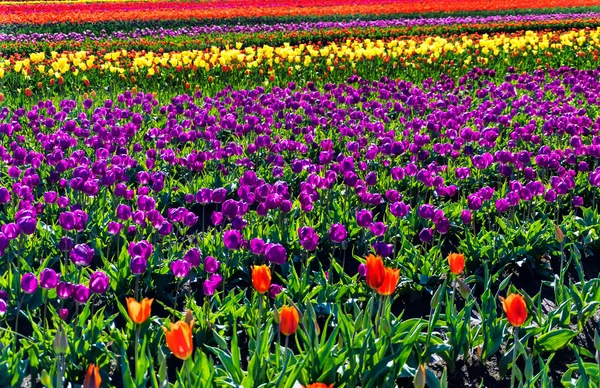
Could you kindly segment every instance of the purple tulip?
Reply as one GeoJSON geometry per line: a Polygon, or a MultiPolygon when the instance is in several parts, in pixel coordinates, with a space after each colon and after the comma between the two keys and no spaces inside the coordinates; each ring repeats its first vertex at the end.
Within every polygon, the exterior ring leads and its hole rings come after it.
{"type": "Polygon", "coordinates": [[[43,194],[43,196],[44,202],[47,204],[52,204],[56,202],[57,198],[57,193],[54,191],[49,191],[43,194]]]}
{"type": "Polygon", "coordinates": [[[5,204],[11,201],[11,196],[10,191],[6,188],[4,187],[0,187],[0,204],[5,204]]]}
{"type": "Polygon", "coordinates": [[[10,243],[8,238],[4,233],[0,232],[0,257],[4,252],[9,246],[9,242],[10,243]]]}
{"type": "Polygon", "coordinates": [[[265,255],[268,261],[277,264],[281,265],[285,263],[287,259],[287,252],[285,248],[280,244],[267,244],[265,248],[265,255]]]}
{"type": "Polygon", "coordinates": [[[448,233],[450,226],[450,222],[447,218],[443,217],[437,221],[435,225],[435,229],[438,233],[443,234],[444,234],[448,233]]]}
{"type": "Polygon", "coordinates": [[[468,206],[470,210],[479,210],[482,206],[482,199],[479,195],[475,194],[470,194],[467,198],[468,206]]]}
{"type": "Polygon", "coordinates": [[[107,226],[107,230],[109,234],[114,235],[115,235],[119,234],[124,227],[124,225],[120,223],[112,221],[110,221],[107,226]]]}
{"type": "Polygon", "coordinates": [[[365,277],[367,272],[367,268],[365,264],[363,263],[361,263],[358,267],[358,272],[361,277],[365,277]]]}
{"type": "Polygon", "coordinates": [[[173,225],[169,222],[167,221],[163,221],[158,228],[158,233],[162,236],[167,236],[171,234],[173,229],[173,225]]]}
{"type": "Polygon", "coordinates": [[[94,250],[86,244],[84,243],[82,244],[78,244],[74,246],[74,247],[70,252],[70,257],[73,262],[76,266],[89,266],[93,260],[94,254],[94,250]]]}
{"type": "Polygon", "coordinates": [[[362,227],[363,228],[369,227],[373,221],[373,219],[372,212],[368,210],[363,209],[356,212],[356,219],[358,226],[362,227]]]}
{"type": "Polygon", "coordinates": [[[4,301],[8,300],[8,292],[5,290],[0,289],[0,299],[2,300],[6,300],[4,301]]]}
{"type": "Polygon", "coordinates": [[[313,251],[317,248],[319,240],[319,236],[314,229],[308,226],[305,226],[298,229],[298,234],[301,246],[307,251],[313,251]]]}
{"type": "Polygon", "coordinates": [[[264,254],[265,250],[265,243],[262,239],[258,238],[253,238],[250,242],[250,249],[252,253],[256,255],[260,255],[264,254]]]}
{"type": "Polygon", "coordinates": [[[73,294],[74,290],[74,287],[72,283],[66,282],[62,282],[62,281],[57,284],[56,288],[57,292],[57,296],[61,299],[66,299],[70,298],[73,294]]]}
{"type": "Polygon", "coordinates": [[[10,240],[13,240],[17,238],[20,234],[18,226],[14,223],[10,223],[2,225],[0,229],[5,236],[10,240]]]}
{"type": "Polygon", "coordinates": [[[217,288],[221,285],[222,279],[221,275],[216,274],[212,274],[209,279],[206,279],[203,284],[203,291],[205,295],[210,296],[214,295],[215,292],[217,288]]]}
{"type": "Polygon", "coordinates": [[[6,313],[8,306],[7,302],[5,300],[1,299],[0,300],[0,315],[2,315],[6,313]]]}
{"type": "Polygon", "coordinates": [[[386,232],[388,227],[382,222],[376,222],[369,227],[370,230],[373,235],[379,237],[383,236],[386,232]]]}
{"type": "Polygon", "coordinates": [[[176,260],[172,262],[171,261],[170,268],[176,278],[185,278],[188,274],[190,270],[190,265],[191,264],[186,261],[182,260],[176,260]]]}
{"type": "Polygon", "coordinates": [[[187,212],[183,218],[183,224],[188,227],[190,227],[194,226],[197,222],[199,218],[192,212],[187,212]]]}
{"type": "Polygon", "coordinates": [[[377,255],[385,257],[391,257],[393,254],[394,249],[392,244],[388,244],[380,241],[373,244],[373,247],[377,255]]]}
{"type": "Polygon", "coordinates": [[[406,216],[410,210],[409,206],[403,202],[396,202],[391,204],[390,205],[390,211],[395,217],[402,218],[406,216]]]}
{"type": "Polygon", "coordinates": [[[557,193],[554,189],[550,189],[545,193],[544,197],[545,201],[551,203],[555,202],[557,197],[557,193]]]}
{"type": "Polygon", "coordinates": [[[281,285],[275,284],[271,284],[268,291],[269,295],[270,298],[274,299],[282,292],[283,288],[281,285]]]}
{"type": "Polygon", "coordinates": [[[90,294],[90,289],[84,285],[82,284],[78,284],[74,286],[73,293],[73,297],[75,301],[76,302],[80,304],[85,304],[89,300],[90,294]]]}
{"type": "Polygon", "coordinates": [[[346,238],[347,237],[347,233],[346,229],[343,224],[335,223],[331,225],[331,226],[328,234],[329,238],[332,242],[339,243],[343,242],[346,238]]]}
{"type": "Polygon", "coordinates": [[[56,287],[58,283],[59,279],[59,275],[53,269],[49,268],[45,268],[40,274],[40,284],[41,288],[48,289],[52,289],[56,287]]]}
{"type": "Polygon", "coordinates": [[[104,272],[100,271],[96,271],[90,275],[89,283],[89,287],[92,292],[98,294],[103,294],[107,291],[109,284],[109,278],[104,272]]]}
{"type": "Polygon", "coordinates": [[[66,321],[68,318],[69,312],[67,308],[63,308],[59,310],[59,317],[64,321],[66,321]]]}
{"type": "Polygon", "coordinates": [[[223,214],[220,212],[214,211],[211,215],[211,221],[213,224],[213,225],[217,226],[222,224],[224,217],[223,219],[223,214]]]}
{"type": "Polygon", "coordinates": [[[242,241],[242,237],[239,231],[235,230],[228,230],[224,232],[223,239],[225,247],[230,250],[237,250],[240,248],[242,241]]]}
{"type": "Polygon", "coordinates": [[[431,229],[429,228],[423,228],[419,234],[419,239],[423,242],[427,242],[431,241],[433,237],[433,233],[431,229]]]}
{"type": "Polygon", "coordinates": [[[202,252],[197,248],[190,248],[186,253],[183,258],[183,260],[187,261],[193,269],[199,266],[201,262],[202,252]]]}
{"type": "Polygon", "coordinates": [[[57,204],[58,204],[60,208],[66,208],[68,205],[69,207],[70,200],[68,197],[62,196],[57,199],[57,204]]]}
{"type": "Polygon", "coordinates": [[[507,200],[503,198],[496,200],[495,204],[496,208],[496,209],[499,213],[503,213],[507,211],[509,207],[509,204],[507,200]]]}
{"type": "Polygon", "coordinates": [[[118,219],[124,221],[125,221],[129,220],[132,216],[132,212],[130,207],[126,205],[120,203],[117,207],[116,214],[118,219]]]}
{"type": "Polygon", "coordinates": [[[419,207],[418,213],[420,217],[425,219],[429,219],[433,218],[433,217],[435,210],[434,206],[429,204],[424,204],[419,207]]]}
{"type": "Polygon", "coordinates": [[[465,224],[470,224],[472,219],[472,214],[470,210],[463,210],[461,214],[461,221],[465,224]]]}
{"type": "Polygon", "coordinates": [[[128,252],[132,258],[133,257],[139,256],[147,260],[151,256],[154,251],[153,246],[146,240],[142,240],[137,243],[130,242],[128,248],[128,252]]]}
{"type": "Polygon", "coordinates": [[[225,200],[227,195],[227,191],[223,188],[218,188],[211,192],[211,201],[214,203],[223,203],[225,200]]]}
{"type": "Polygon", "coordinates": [[[28,294],[34,294],[38,287],[38,280],[36,276],[32,273],[26,273],[22,276],[21,283],[21,287],[23,291],[24,292],[28,294]]]}
{"type": "Polygon", "coordinates": [[[583,206],[583,198],[580,196],[574,196],[573,199],[573,206],[575,207],[579,207],[583,206]]]}
{"type": "Polygon", "coordinates": [[[136,256],[131,259],[130,264],[130,268],[133,274],[136,275],[140,275],[144,273],[146,271],[148,263],[147,261],[148,260],[143,257],[139,256],[136,256]]]}
{"type": "Polygon", "coordinates": [[[34,233],[37,227],[37,222],[36,218],[28,216],[26,216],[18,219],[16,223],[20,231],[21,231],[26,235],[30,235],[34,233]]]}
{"type": "Polygon", "coordinates": [[[215,259],[215,258],[211,256],[207,256],[204,260],[204,268],[205,272],[210,273],[216,273],[219,269],[220,266],[220,262],[215,259]]]}

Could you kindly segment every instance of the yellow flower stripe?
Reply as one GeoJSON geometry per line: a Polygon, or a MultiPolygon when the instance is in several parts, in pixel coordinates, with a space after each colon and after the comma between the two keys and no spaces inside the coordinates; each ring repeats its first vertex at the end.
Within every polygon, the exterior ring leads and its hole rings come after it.
{"type": "Polygon", "coordinates": [[[464,64],[468,64],[475,59],[484,64],[493,57],[502,55],[523,56],[536,56],[551,51],[559,51],[566,47],[585,52],[590,52],[600,46],[600,27],[594,30],[576,30],[564,32],[548,32],[540,34],[530,31],[520,35],[500,33],[492,35],[483,35],[476,40],[468,36],[452,39],[436,36],[429,37],[419,42],[413,39],[373,40],[350,39],[340,44],[333,43],[323,46],[301,44],[297,46],[284,45],[279,47],[264,46],[260,47],[242,47],[241,43],[232,47],[214,47],[204,51],[195,50],[165,53],[116,51],[107,53],[100,57],[87,52],[63,53],[52,52],[50,59],[43,53],[31,53],[28,58],[16,61],[11,69],[9,60],[0,56],[0,79],[11,71],[28,76],[35,72],[57,78],[71,71],[74,75],[91,70],[96,65],[105,72],[116,73],[128,73],[152,76],[167,68],[202,69],[208,72],[215,67],[231,67],[251,69],[269,67],[292,67],[298,70],[312,65],[314,60],[324,61],[330,71],[338,60],[354,67],[358,61],[378,59],[389,60],[403,60],[407,64],[415,66],[414,58],[423,58],[430,63],[442,57],[453,59],[460,57],[464,64]]]}

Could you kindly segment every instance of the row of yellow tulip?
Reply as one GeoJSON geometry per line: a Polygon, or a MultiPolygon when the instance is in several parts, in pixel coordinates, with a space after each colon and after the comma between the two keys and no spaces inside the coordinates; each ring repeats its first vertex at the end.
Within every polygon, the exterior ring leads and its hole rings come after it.
{"type": "Polygon", "coordinates": [[[185,69],[203,69],[208,72],[215,67],[227,71],[233,68],[251,69],[261,67],[295,67],[297,71],[318,61],[324,61],[327,66],[333,67],[347,63],[353,67],[360,61],[379,59],[385,61],[399,61],[415,65],[419,59],[432,63],[442,58],[463,60],[466,65],[476,59],[485,64],[491,57],[504,56],[536,56],[562,52],[567,48],[583,53],[597,55],[597,49],[600,45],[600,27],[596,29],[585,29],[556,32],[531,32],[508,34],[502,33],[491,35],[468,35],[447,37],[431,36],[423,39],[401,38],[389,40],[351,39],[338,43],[334,42],[324,45],[310,44],[252,47],[243,47],[240,43],[233,47],[215,47],[202,51],[196,50],[160,53],[139,51],[87,52],[72,52],[30,53],[25,56],[0,58],[0,79],[12,72],[28,77],[36,73],[58,78],[67,73],[79,74],[93,70],[115,73],[131,73],[152,76],[164,69],[174,69],[178,71],[185,69]]]}

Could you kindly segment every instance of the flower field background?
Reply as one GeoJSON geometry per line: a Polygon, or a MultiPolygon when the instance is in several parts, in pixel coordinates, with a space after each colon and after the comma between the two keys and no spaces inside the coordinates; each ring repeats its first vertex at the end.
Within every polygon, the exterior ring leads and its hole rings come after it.
{"type": "Polygon", "coordinates": [[[600,387],[600,336],[598,329],[600,234],[600,1],[357,1],[343,0],[276,2],[240,0],[221,2],[0,1],[0,386],[89,387],[600,387]]]}

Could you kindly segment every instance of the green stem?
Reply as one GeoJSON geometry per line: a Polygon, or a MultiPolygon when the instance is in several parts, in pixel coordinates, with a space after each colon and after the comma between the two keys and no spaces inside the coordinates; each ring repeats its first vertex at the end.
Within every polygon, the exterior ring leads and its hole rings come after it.
{"type": "Polygon", "coordinates": [[[17,314],[15,322],[15,350],[18,350],[18,344],[17,337],[18,333],[19,319],[21,307],[25,296],[25,294],[24,292],[17,307],[16,315],[17,314]]]}
{"type": "Polygon", "coordinates": [[[174,302],[174,310],[177,310],[177,303],[179,288],[180,284],[179,280],[177,283],[175,295],[174,302]]]}
{"type": "Polygon", "coordinates": [[[263,300],[263,294],[259,294],[259,299],[258,320],[257,330],[256,349],[256,353],[260,352],[260,344],[261,336],[262,320],[263,300]]]}
{"type": "Polygon", "coordinates": [[[285,346],[284,353],[285,353],[284,360],[281,373],[280,374],[275,385],[276,387],[280,387],[281,385],[281,381],[286,372],[288,362],[289,358],[288,347],[289,336],[286,336],[285,341],[285,343],[284,348],[285,346]]]}
{"type": "Polygon", "coordinates": [[[49,292],[45,289],[43,289],[42,295],[43,301],[43,322],[46,329],[47,330],[48,330],[47,313],[48,293],[49,292]]]}
{"type": "Polygon", "coordinates": [[[377,310],[377,312],[375,318],[375,332],[377,336],[378,334],[379,325],[381,318],[382,313],[383,297],[384,299],[383,295],[380,295],[379,298],[379,304],[377,310]]]}
{"type": "Polygon", "coordinates": [[[193,387],[192,380],[190,372],[189,364],[191,361],[191,357],[184,362],[185,368],[188,384],[189,387],[193,387]]]}
{"type": "Polygon", "coordinates": [[[134,360],[135,364],[134,369],[135,367],[135,376],[136,380],[138,379],[139,375],[138,367],[139,351],[138,347],[139,345],[139,338],[141,326],[142,325],[136,324],[135,340],[134,347],[134,355],[135,359],[134,360]]]}
{"type": "Polygon", "coordinates": [[[511,382],[511,388],[515,387],[514,386],[514,382],[516,374],[515,370],[516,370],[517,349],[518,333],[518,327],[515,327],[514,334],[514,343],[512,359],[512,363],[511,382]]]}
{"type": "Polygon", "coordinates": [[[62,365],[62,356],[63,355],[59,354],[57,359],[56,368],[57,368],[56,375],[56,387],[58,388],[62,388],[63,384],[62,385],[63,380],[62,365]]]}

